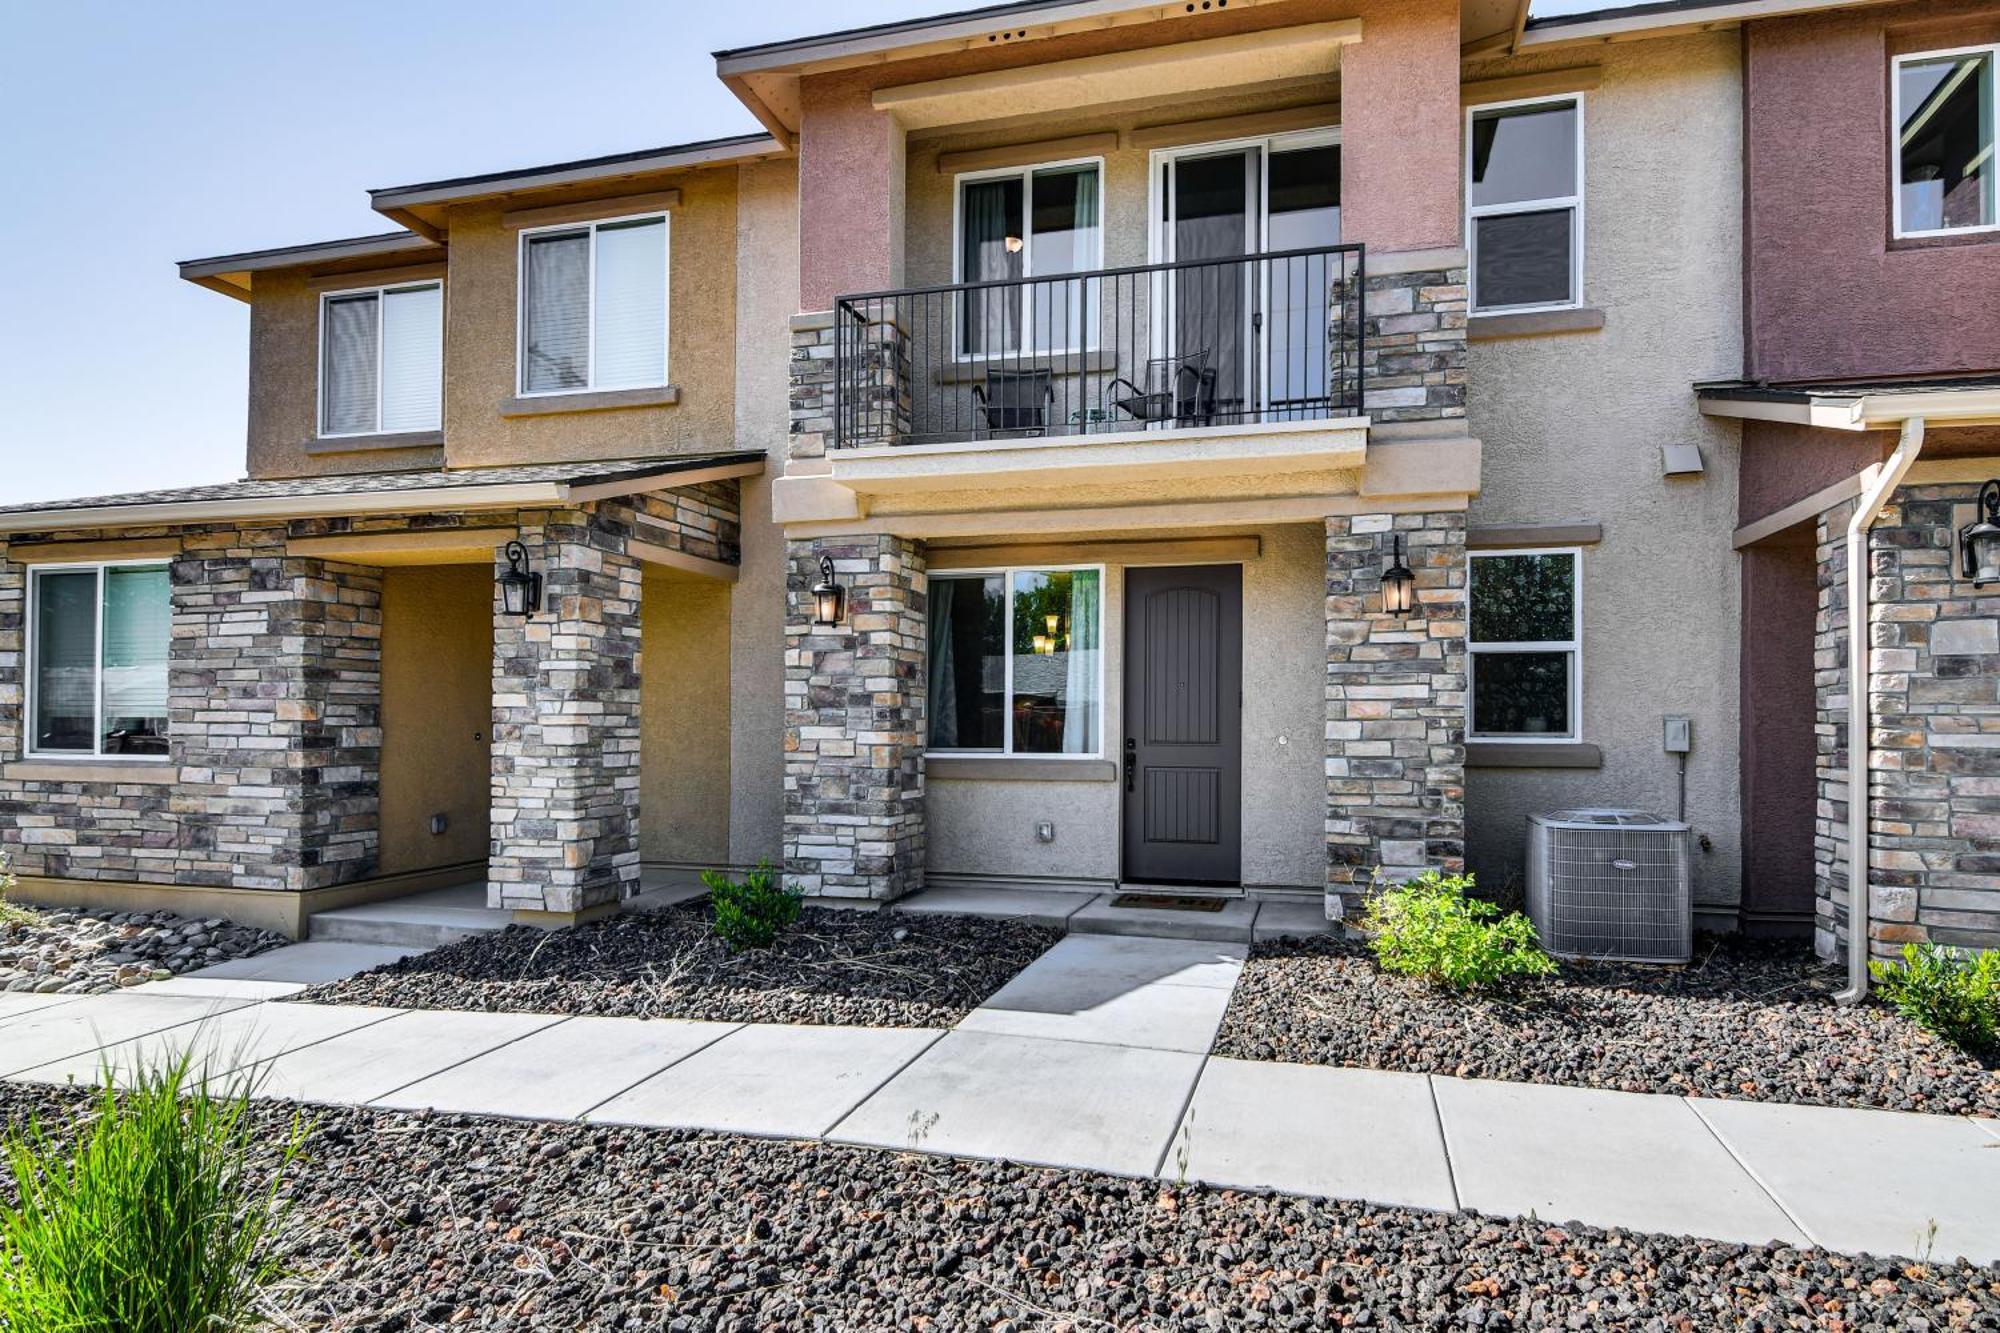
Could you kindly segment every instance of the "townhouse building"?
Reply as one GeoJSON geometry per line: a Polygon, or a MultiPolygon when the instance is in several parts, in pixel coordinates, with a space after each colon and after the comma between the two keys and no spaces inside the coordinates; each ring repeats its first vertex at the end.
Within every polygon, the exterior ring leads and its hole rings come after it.
{"type": "MultiPolygon", "coordinates": [[[[1837,226],[1786,118],[1824,44],[1846,41],[1857,87],[1936,49],[1993,74],[1973,10],[1944,47],[1905,46],[1897,7],[1759,0],[1532,19],[1516,0],[1040,0],[717,53],[714,67],[761,133],[373,192],[391,234],[187,262],[181,276],[250,304],[252,389],[244,482],[0,509],[0,828],[26,890],[46,897],[187,905],[303,931],[315,910],[473,879],[522,920],[556,925],[611,910],[647,877],[770,860],[817,898],[876,903],[931,889],[1111,891],[1126,884],[1320,900],[1343,912],[1374,884],[1436,867],[1518,882],[1529,812],[1587,806],[1649,807],[1693,825],[1695,912],[1708,926],[1833,932],[1840,909],[1837,634],[1838,513],[1893,437],[1875,428],[1821,447],[1816,388],[1831,379],[1991,374],[1976,290],[1992,176],[1951,141],[1940,152],[1987,192],[1974,225],[1962,186],[1902,190],[1922,245],[1837,226]],[[1835,264],[1802,257],[1806,235],[1851,246],[1835,264]],[[1954,319],[1894,283],[1950,290],[1954,319]],[[1691,749],[1663,744],[1665,719],[1687,720],[1691,749]],[[1888,327],[1901,360],[1870,361],[1888,327]]],[[[1879,872],[1917,875],[1947,914],[1980,886],[1985,791],[1971,768],[1879,872]]],[[[1878,744],[1976,764],[1975,694],[1997,659],[1939,668],[1921,691],[1903,658],[1923,645],[1878,637],[1876,665],[1926,710],[1878,744]]],[[[1890,131],[1853,148],[1854,90],[1831,97],[1824,130],[1864,181],[1890,131]]],[[[1947,550],[1956,490],[1921,507],[1927,556],[1947,550]]],[[[2000,934],[1976,912],[1925,926],[1968,941],[2000,934]]],[[[1950,611],[1970,643],[1993,626],[1976,599],[1950,611]]],[[[1921,624],[1878,592],[1882,636],[1921,624]]]]}

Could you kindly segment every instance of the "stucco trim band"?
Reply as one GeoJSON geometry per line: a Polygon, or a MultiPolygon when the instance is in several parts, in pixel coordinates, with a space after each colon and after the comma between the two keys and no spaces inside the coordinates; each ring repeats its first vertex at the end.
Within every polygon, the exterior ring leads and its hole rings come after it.
{"type": "Polygon", "coordinates": [[[1522,547],[1596,544],[1602,541],[1602,524],[1586,521],[1472,526],[1468,531],[1467,547],[1474,549],[1498,549],[1522,547]]]}
{"type": "Polygon", "coordinates": [[[503,399],[499,407],[499,414],[508,419],[676,405],[679,401],[680,389],[675,384],[650,388],[555,394],[543,396],[513,396],[503,399]]]}
{"type": "Polygon", "coordinates": [[[928,565],[933,571],[1004,566],[1070,563],[1101,563],[1123,565],[1225,563],[1244,563],[1262,557],[1262,538],[1255,536],[1149,540],[1015,543],[952,547],[932,545],[928,565]]]}
{"type": "Polygon", "coordinates": [[[1027,165],[1111,152],[1119,148],[1119,135],[1114,130],[1079,135],[942,153],[937,156],[937,171],[944,175],[1018,165],[1027,165]]]}
{"type": "MultiPolygon", "coordinates": [[[[1015,537],[1083,531],[1108,532],[1230,528],[1319,521],[1331,515],[1460,512],[1468,506],[1463,492],[1388,497],[1345,495],[1255,497],[1237,500],[1051,509],[978,511],[876,516],[822,521],[779,515],[789,539],[808,539],[890,534],[930,541],[950,537],[1015,537]]],[[[774,512],[779,508],[778,497],[788,478],[773,483],[774,512]]]]}
{"type": "Polygon", "coordinates": [[[1466,765],[1470,768],[1542,768],[1597,769],[1603,767],[1600,746],[1588,743],[1558,743],[1552,744],[1489,742],[1469,742],[1466,746],[1466,765]]]}
{"type": "Polygon", "coordinates": [[[351,563],[382,565],[488,564],[494,561],[496,552],[517,534],[513,527],[481,528],[346,534],[289,539],[286,548],[288,555],[319,557],[351,563]]]}
{"type": "Polygon", "coordinates": [[[304,442],[301,449],[306,455],[318,457],[405,450],[434,450],[442,447],[445,439],[441,430],[325,438],[315,437],[304,442]]]}
{"type": "Polygon", "coordinates": [[[617,195],[559,204],[509,210],[501,214],[501,225],[508,229],[523,229],[547,225],[587,221],[620,214],[638,214],[669,210],[679,207],[682,201],[682,193],[678,188],[647,193],[617,195]]]}
{"type": "Polygon", "coordinates": [[[9,546],[5,552],[6,559],[23,564],[171,557],[181,552],[183,542],[177,537],[20,543],[9,546]]]}
{"type": "Polygon", "coordinates": [[[1077,760],[1020,756],[973,757],[969,756],[927,756],[925,760],[926,777],[932,780],[1070,782],[1108,783],[1117,781],[1118,765],[1111,760],[1077,760]]]}
{"type": "Polygon", "coordinates": [[[1597,331],[1605,327],[1605,311],[1594,307],[1579,307],[1570,309],[1506,314],[1473,315],[1467,319],[1466,331],[1468,340],[1475,341],[1597,331]]]}
{"type": "Polygon", "coordinates": [[[1169,147],[1275,134],[1334,126],[1340,124],[1341,104],[1337,101],[1326,101],[1298,107],[1189,121],[1181,121],[1140,126],[1128,132],[1125,146],[1133,148],[1169,147]]]}
{"type": "Polygon", "coordinates": [[[1461,83],[1461,106],[1470,106],[1490,103],[1597,90],[1602,84],[1602,66],[1587,65],[1461,83]]]}
{"type": "Polygon", "coordinates": [[[305,285],[311,291],[322,292],[429,281],[444,280],[448,275],[448,264],[441,261],[403,266],[321,273],[306,279],[305,285]]]}

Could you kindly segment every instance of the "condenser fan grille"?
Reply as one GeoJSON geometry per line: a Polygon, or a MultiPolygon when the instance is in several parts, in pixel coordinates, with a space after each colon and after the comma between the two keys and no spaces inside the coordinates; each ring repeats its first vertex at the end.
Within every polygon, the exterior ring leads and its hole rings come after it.
{"type": "Polygon", "coordinates": [[[1684,962],[1691,956],[1692,933],[1688,826],[1633,812],[1590,811],[1531,817],[1527,896],[1530,915],[1546,950],[1559,956],[1669,963],[1684,962]]]}

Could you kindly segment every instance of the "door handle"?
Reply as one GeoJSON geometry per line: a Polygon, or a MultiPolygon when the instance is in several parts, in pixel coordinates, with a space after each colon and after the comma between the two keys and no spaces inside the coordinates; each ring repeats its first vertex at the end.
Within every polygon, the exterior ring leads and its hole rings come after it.
{"type": "Polygon", "coordinates": [[[1126,742],[1126,751],[1124,757],[1124,775],[1125,789],[1128,794],[1135,792],[1136,755],[1133,741],[1128,738],[1126,742]]]}

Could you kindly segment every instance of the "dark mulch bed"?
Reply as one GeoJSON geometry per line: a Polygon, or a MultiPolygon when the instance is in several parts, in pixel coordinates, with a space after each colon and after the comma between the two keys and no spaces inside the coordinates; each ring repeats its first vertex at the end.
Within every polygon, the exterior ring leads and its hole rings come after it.
{"type": "Polygon", "coordinates": [[[1560,977],[1489,996],[1460,997],[1378,971],[1363,945],[1326,937],[1255,945],[1218,1036],[1214,1052],[1239,1058],[1353,1066],[1650,1092],[1955,1114],[2000,1115],[2000,1074],[1883,1006],[1837,1007],[1827,998],[1844,983],[1842,969],[1820,962],[1796,943],[1718,936],[1698,938],[1693,964],[1681,969],[1610,963],[1563,963],[1560,977]]]}
{"type": "Polygon", "coordinates": [[[805,908],[798,922],[770,948],[731,955],[712,932],[705,902],[657,912],[629,913],[555,933],[521,926],[447,945],[341,981],[314,987],[294,997],[309,1002],[750,1022],[913,1027],[950,1027],[1057,941],[1061,930],[1022,923],[962,917],[805,908]]]}
{"type": "MultiPolygon", "coordinates": [[[[982,1330],[1461,1329],[1707,1329],[2000,1330],[2000,1268],[1849,1257],[1810,1249],[1742,1246],[1523,1220],[1500,1220],[1159,1184],[1081,1173],[671,1131],[507,1122],[344,1109],[319,1111],[304,1163],[284,1191],[294,1205],[284,1248],[294,1276],[268,1299],[281,1326],[344,1333],[349,1330],[982,1330]]],[[[72,1113],[77,1093],[10,1086],[0,1090],[5,1115],[72,1113]]],[[[277,1135],[290,1110],[260,1103],[251,1112],[277,1135]]]]}

